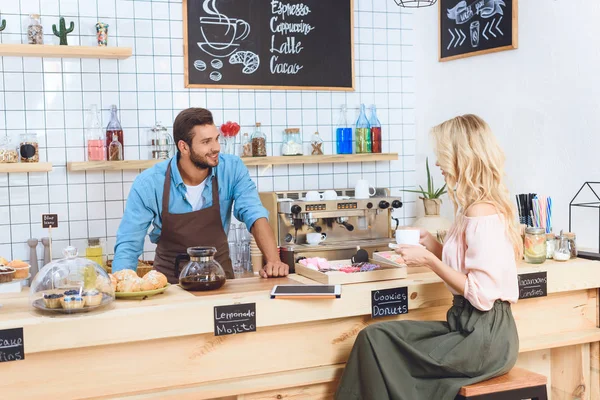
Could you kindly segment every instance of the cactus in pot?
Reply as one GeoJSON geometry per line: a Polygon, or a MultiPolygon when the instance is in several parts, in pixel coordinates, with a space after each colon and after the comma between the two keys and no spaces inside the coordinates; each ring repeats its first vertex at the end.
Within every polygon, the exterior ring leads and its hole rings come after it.
{"type": "Polygon", "coordinates": [[[67,30],[65,23],[65,21],[64,17],[60,17],[59,24],[60,28],[57,32],[56,24],[53,24],[52,28],[53,30],[54,35],[60,38],[60,45],[68,45],[67,40],[67,35],[73,31],[74,29],[74,22],[70,21],[70,26],[67,30]]]}

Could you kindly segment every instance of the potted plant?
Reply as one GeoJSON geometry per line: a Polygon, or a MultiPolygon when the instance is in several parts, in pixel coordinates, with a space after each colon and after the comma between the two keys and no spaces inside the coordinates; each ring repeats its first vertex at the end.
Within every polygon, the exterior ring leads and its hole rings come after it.
{"type": "Polygon", "coordinates": [[[446,184],[439,188],[440,189],[435,189],[434,182],[432,177],[430,171],[427,157],[426,161],[427,183],[427,190],[423,189],[422,185],[419,185],[420,190],[412,190],[406,189],[403,191],[421,194],[423,195],[418,197],[423,200],[424,207],[426,216],[440,216],[440,205],[442,201],[440,197],[446,193],[447,193],[446,184]]]}

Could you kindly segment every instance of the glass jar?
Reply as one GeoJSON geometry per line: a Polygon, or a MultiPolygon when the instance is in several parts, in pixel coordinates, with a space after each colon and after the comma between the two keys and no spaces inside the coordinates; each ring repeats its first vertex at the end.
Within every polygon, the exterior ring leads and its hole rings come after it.
{"type": "Polygon", "coordinates": [[[556,236],[552,233],[548,233],[550,234],[546,234],[546,258],[548,259],[552,259],[554,255],[554,251],[556,250],[556,236]]]}
{"type": "Polygon", "coordinates": [[[39,162],[39,148],[37,134],[35,133],[20,134],[20,143],[19,147],[20,157],[20,161],[29,163],[34,162],[39,162]]]}
{"type": "Polygon", "coordinates": [[[546,239],[545,230],[542,228],[529,227],[525,229],[524,250],[524,258],[527,263],[538,264],[545,262],[546,258],[546,239]]]}
{"type": "Polygon", "coordinates": [[[284,130],[282,141],[281,154],[285,156],[294,156],[303,154],[302,147],[302,139],[299,128],[288,128],[284,130]]]}
{"type": "Polygon", "coordinates": [[[171,153],[173,146],[173,140],[166,127],[162,126],[160,122],[156,122],[155,126],[150,129],[151,142],[152,150],[152,159],[167,159],[171,157],[171,153]]]}
{"type": "Polygon", "coordinates": [[[179,273],[179,263],[175,264],[175,276],[179,275],[179,282],[182,289],[190,291],[206,291],[219,289],[225,284],[226,280],[225,272],[220,264],[213,258],[217,251],[215,247],[191,247],[187,249],[190,260],[179,273]]]}
{"type": "Polygon", "coordinates": [[[0,139],[0,163],[14,163],[18,162],[19,156],[15,145],[12,140],[9,136],[5,136],[0,139]]]}
{"type": "Polygon", "coordinates": [[[252,157],[252,143],[250,138],[248,135],[248,133],[244,133],[242,138],[241,149],[241,157],[252,157]]]}
{"type": "Polygon", "coordinates": [[[109,154],[108,160],[111,161],[122,161],[123,159],[123,151],[122,144],[119,142],[117,133],[113,133],[113,139],[109,146],[108,151],[108,156],[109,154]]]}
{"type": "Polygon", "coordinates": [[[30,14],[30,21],[28,27],[27,33],[28,37],[28,44],[38,44],[40,45],[44,43],[43,38],[43,26],[41,25],[40,16],[39,14],[30,14]]]}
{"type": "Polygon", "coordinates": [[[96,310],[109,304],[115,299],[114,288],[106,271],[98,264],[91,260],[79,257],[76,247],[68,246],[63,252],[65,258],[48,263],[40,270],[31,283],[29,299],[32,306],[39,310],[50,313],[62,313],[69,314],[86,312],[96,310]]]}
{"type": "Polygon", "coordinates": [[[568,261],[571,257],[571,253],[568,239],[561,233],[557,240],[557,245],[553,255],[553,259],[557,261],[568,261]]]}
{"type": "Polygon", "coordinates": [[[571,232],[566,232],[568,233],[564,233],[564,235],[567,239],[569,243],[571,258],[575,258],[578,256],[578,252],[576,244],[576,234],[571,232]]]}
{"type": "Polygon", "coordinates": [[[323,151],[324,143],[320,136],[318,132],[315,132],[312,137],[311,142],[311,155],[323,155],[324,153],[323,151]]]}
{"type": "Polygon", "coordinates": [[[101,238],[90,238],[87,240],[88,244],[86,251],[86,258],[95,262],[100,265],[105,269],[103,257],[103,247],[101,243],[101,238]]]}
{"type": "Polygon", "coordinates": [[[266,144],[266,136],[260,129],[261,123],[257,122],[255,125],[255,130],[252,135],[251,139],[252,145],[252,157],[263,157],[267,155],[266,144]]]}

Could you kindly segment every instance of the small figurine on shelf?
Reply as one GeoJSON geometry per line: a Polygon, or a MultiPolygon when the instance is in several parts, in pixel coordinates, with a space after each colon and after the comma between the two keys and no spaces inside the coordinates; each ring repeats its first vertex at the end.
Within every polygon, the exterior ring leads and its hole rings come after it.
{"type": "Polygon", "coordinates": [[[99,22],[96,24],[97,38],[97,43],[99,47],[105,47],[107,46],[108,34],[108,29],[109,25],[107,23],[99,22]]]}
{"type": "Polygon", "coordinates": [[[67,30],[65,23],[65,21],[64,17],[60,17],[59,22],[60,29],[57,32],[57,28],[55,23],[52,27],[54,35],[60,38],[60,45],[68,45],[67,40],[67,35],[73,31],[74,29],[74,22],[72,21],[70,22],[70,26],[67,30]]]}
{"type": "Polygon", "coordinates": [[[223,154],[230,154],[235,155],[235,143],[236,137],[240,130],[240,125],[234,122],[229,121],[226,123],[221,125],[220,129],[223,135],[224,141],[224,145],[223,154]]]}

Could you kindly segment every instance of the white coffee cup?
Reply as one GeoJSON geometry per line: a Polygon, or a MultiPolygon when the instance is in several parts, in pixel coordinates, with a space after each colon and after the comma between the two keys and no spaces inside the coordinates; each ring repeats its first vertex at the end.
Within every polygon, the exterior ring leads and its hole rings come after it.
{"type": "Polygon", "coordinates": [[[355,188],[355,196],[353,196],[357,199],[367,199],[371,196],[375,195],[376,191],[375,188],[371,187],[368,182],[367,180],[362,179],[357,181],[355,188]]]}
{"type": "Polygon", "coordinates": [[[322,195],[324,200],[336,200],[338,196],[337,197],[337,192],[334,190],[327,190],[322,195]]]}
{"type": "Polygon", "coordinates": [[[306,240],[308,244],[312,245],[316,245],[325,240],[328,234],[324,233],[308,233],[306,236],[306,240]]]}
{"type": "Polygon", "coordinates": [[[395,232],[395,236],[397,244],[419,245],[420,233],[420,229],[408,228],[403,229],[397,229],[395,232]]]}
{"type": "Polygon", "coordinates": [[[319,201],[323,199],[323,195],[317,191],[308,191],[305,197],[306,201],[319,201]]]}

